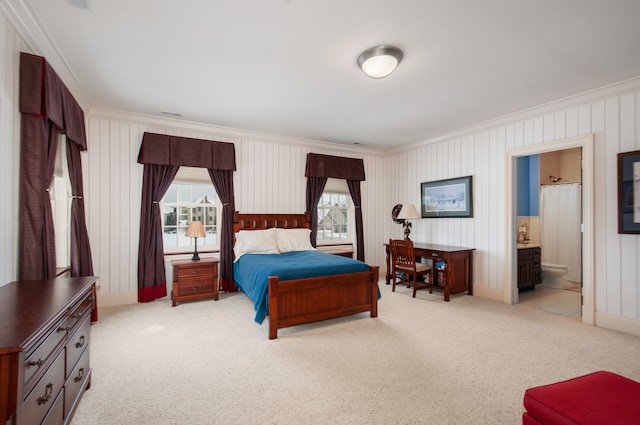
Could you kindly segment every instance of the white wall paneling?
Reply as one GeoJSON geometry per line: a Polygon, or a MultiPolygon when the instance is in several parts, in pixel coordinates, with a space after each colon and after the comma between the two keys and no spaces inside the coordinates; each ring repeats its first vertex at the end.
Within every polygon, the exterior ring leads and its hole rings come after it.
{"type": "MultiPolygon", "coordinates": [[[[503,270],[511,270],[513,259],[506,242],[511,230],[503,224],[511,218],[505,215],[509,190],[505,185],[510,177],[505,159],[507,151],[515,149],[552,150],[555,144],[562,145],[562,140],[592,134],[592,193],[587,193],[596,207],[593,217],[592,261],[584,267],[593,267],[591,292],[585,295],[585,307],[593,311],[583,312],[584,321],[640,335],[640,236],[617,234],[617,153],[640,149],[640,78],[603,89],[505,117],[416,146],[391,153],[386,158],[391,193],[400,193],[412,199],[413,194],[404,192],[401,188],[414,186],[416,176],[421,180],[437,180],[471,174],[474,178],[474,217],[470,219],[424,219],[413,225],[412,240],[475,247],[474,294],[509,301],[513,277],[503,270]],[[414,172],[412,168],[421,168],[421,173],[414,172]]],[[[390,205],[395,201],[392,194],[390,205]]]]}
{"type": "Polygon", "coordinates": [[[94,110],[90,115],[88,132],[90,140],[88,173],[85,177],[91,194],[88,198],[88,222],[94,257],[95,273],[100,276],[102,298],[107,304],[136,301],[137,294],[137,260],[142,173],[143,167],[136,163],[142,136],[144,131],[235,143],[237,170],[234,175],[236,209],[243,212],[286,213],[304,212],[306,207],[306,179],[304,175],[307,153],[312,152],[361,158],[365,161],[366,181],[362,182],[366,260],[371,264],[384,265],[383,241],[384,235],[380,228],[382,210],[386,219],[389,215],[385,203],[385,192],[379,189],[385,187],[384,159],[380,153],[367,153],[363,150],[323,144],[293,143],[285,138],[281,141],[249,134],[246,138],[240,134],[229,135],[217,128],[176,122],[162,121],[149,117],[94,110]]]}
{"type": "Polygon", "coordinates": [[[19,52],[24,51],[29,51],[23,40],[6,19],[4,15],[0,14],[0,130],[0,196],[6,204],[0,210],[0,221],[2,225],[2,230],[0,234],[0,286],[17,279],[18,224],[19,180],[20,117],[18,104],[19,98],[19,52]]]}

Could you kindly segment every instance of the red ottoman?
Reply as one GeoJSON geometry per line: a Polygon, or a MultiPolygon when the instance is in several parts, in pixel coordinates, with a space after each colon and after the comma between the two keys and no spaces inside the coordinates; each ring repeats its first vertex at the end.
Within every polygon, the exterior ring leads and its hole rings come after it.
{"type": "Polygon", "coordinates": [[[523,414],[523,425],[545,424],[550,425],[605,425],[640,424],[640,383],[614,373],[603,371],[599,371],[587,375],[548,385],[527,389],[524,396],[524,406],[526,410],[523,414]]]}

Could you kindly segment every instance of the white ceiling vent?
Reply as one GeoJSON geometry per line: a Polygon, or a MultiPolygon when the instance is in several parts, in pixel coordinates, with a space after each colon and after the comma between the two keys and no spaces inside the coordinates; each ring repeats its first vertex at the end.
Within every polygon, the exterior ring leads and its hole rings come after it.
{"type": "Polygon", "coordinates": [[[87,10],[92,11],[91,0],[68,0],[68,1],[71,6],[87,10]]]}

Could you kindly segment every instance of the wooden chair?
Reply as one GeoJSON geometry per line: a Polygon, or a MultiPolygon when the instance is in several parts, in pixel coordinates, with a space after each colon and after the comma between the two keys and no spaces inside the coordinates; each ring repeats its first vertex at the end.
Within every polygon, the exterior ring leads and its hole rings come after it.
{"type": "Polygon", "coordinates": [[[396,283],[406,283],[408,287],[413,287],[413,297],[415,298],[417,290],[431,288],[433,280],[432,266],[424,263],[416,262],[412,240],[396,240],[390,239],[389,244],[389,249],[391,273],[393,280],[392,292],[395,292],[396,283]],[[419,281],[417,276],[425,276],[425,281],[419,281]],[[403,273],[403,277],[398,282],[398,274],[403,273]]]}

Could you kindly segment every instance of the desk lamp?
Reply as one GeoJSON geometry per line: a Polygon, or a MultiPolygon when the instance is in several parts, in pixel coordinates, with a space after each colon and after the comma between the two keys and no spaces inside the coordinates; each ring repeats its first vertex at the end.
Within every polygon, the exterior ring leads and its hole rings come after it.
{"type": "Polygon", "coordinates": [[[404,230],[405,240],[410,240],[410,232],[411,224],[410,220],[420,219],[422,217],[418,213],[414,205],[412,204],[404,204],[401,210],[397,217],[399,219],[404,219],[404,230]]]}

